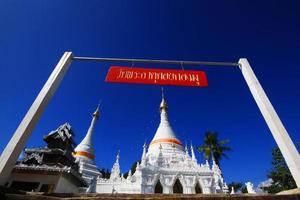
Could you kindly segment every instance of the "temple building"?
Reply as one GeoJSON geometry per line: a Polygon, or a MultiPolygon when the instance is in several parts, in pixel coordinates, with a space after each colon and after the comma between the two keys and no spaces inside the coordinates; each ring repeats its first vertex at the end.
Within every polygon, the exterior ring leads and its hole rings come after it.
{"type": "Polygon", "coordinates": [[[7,186],[16,189],[27,191],[45,192],[66,193],[76,193],[80,192],[80,188],[87,188],[88,186],[87,182],[82,177],[78,170],[78,166],[72,154],[74,150],[73,132],[69,124],[65,123],[47,135],[43,138],[47,145],[46,147],[38,148],[26,148],[24,151],[24,157],[15,165],[8,182],[7,186]]]}
{"type": "Polygon", "coordinates": [[[195,156],[193,146],[187,147],[183,147],[182,143],[176,136],[168,120],[168,106],[163,94],[160,106],[160,123],[154,136],[148,148],[144,143],[140,160],[136,166],[135,171],[129,171],[128,175],[125,179],[120,170],[120,154],[118,153],[112,168],[110,178],[103,178],[95,163],[95,153],[92,139],[95,126],[100,114],[98,106],[92,117],[91,123],[85,136],[76,148],[73,139],[74,132],[72,130],[70,125],[66,123],[44,137],[47,146],[43,148],[28,148],[24,150],[25,157],[15,165],[7,186],[12,188],[30,191],[65,193],[75,193],[79,192],[88,193],[92,192],[103,193],[135,193],[140,194],[163,193],[168,194],[177,193],[192,194],[201,193],[205,194],[228,193],[228,188],[224,180],[219,166],[213,161],[211,167],[207,160],[204,164],[199,164],[195,156]]]}
{"type": "Polygon", "coordinates": [[[134,174],[130,170],[126,179],[120,173],[120,168],[119,161],[120,157],[119,152],[112,168],[110,179],[98,178],[96,188],[96,193],[164,193],[168,194],[177,193],[191,194],[200,193],[207,194],[224,193],[228,193],[228,188],[224,180],[220,169],[214,160],[211,167],[207,160],[205,164],[199,164],[195,156],[193,146],[184,148],[181,141],[176,136],[169,122],[167,113],[168,107],[167,103],[163,95],[160,107],[160,123],[156,132],[148,148],[144,143],[140,164],[138,162],[134,174]]]}
{"type": "Polygon", "coordinates": [[[95,187],[97,178],[102,176],[95,163],[94,147],[92,142],[92,138],[96,122],[100,116],[99,105],[93,114],[91,123],[86,135],[79,145],[75,148],[75,143],[73,139],[74,133],[71,127],[68,123],[63,124],[57,129],[44,136],[44,140],[47,144],[47,147],[37,148],[26,148],[24,151],[25,157],[16,164],[14,168],[7,186],[16,189],[28,191],[64,193],[95,192],[95,187]]]}

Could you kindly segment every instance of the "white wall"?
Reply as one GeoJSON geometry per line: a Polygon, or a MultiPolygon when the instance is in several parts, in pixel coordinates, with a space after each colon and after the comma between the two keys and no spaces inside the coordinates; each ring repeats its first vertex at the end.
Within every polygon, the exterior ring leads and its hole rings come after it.
{"type": "Polygon", "coordinates": [[[9,186],[8,184],[9,188],[13,181],[31,182],[39,182],[40,184],[36,191],[39,191],[42,184],[52,184],[56,185],[59,179],[59,176],[55,175],[48,175],[38,174],[20,173],[12,173],[11,177],[9,179],[9,186]]]}
{"type": "Polygon", "coordinates": [[[33,182],[39,182],[40,184],[36,191],[38,192],[43,184],[54,184],[54,191],[52,192],[63,193],[75,193],[79,192],[79,187],[62,175],[60,174],[54,175],[40,174],[20,173],[12,173],[12,174],[9,180],[9,185],[7,186],[10,186],[13,181],[33,182]]]}
{"type": "Polygon", "coordinates": [[[57,193],[78,193],[79,191],[79,187],[77,186],[72,182],[63,176],[60,176],[60,177],[56,186],[55,191],[57,193]]]}

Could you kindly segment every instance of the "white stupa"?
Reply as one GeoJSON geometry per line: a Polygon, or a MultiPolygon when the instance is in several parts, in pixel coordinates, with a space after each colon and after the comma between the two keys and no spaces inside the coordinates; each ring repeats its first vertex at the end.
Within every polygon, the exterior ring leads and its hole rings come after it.
{"type": "Polygon", "coordinates": [[[96,110],[93,114],[91,123],[86,135],[79,145],[75,148],[75,152],[74,156],[79,166],[79,171],[84,179],[90,186],[91,187],[87,188],[87,192],[95,192],[95,186],[97,178],[102,176],[97,167],[95,164],[95,160],[94,147],[92,139],[93,134],[95,125],[97,120],[98,120],[100,114],[99,109],[99,105],[96,110]]]}
{"type": "Polygon", "coordinates": [[[160,106],[160,123],[156,132],[149,146],[148,151],[146,145],[143,146],[143,151],[141,159],[141,163],[137,164],[136,170],[132,175],[130,171],[126,180],[120,173],[120,166],[119,162],[120,158],[119,153],[113,166],[110,179],[99,178],[96,187],[96,192],[101,193],[169,193],[182,193],[189,194],[202,193],[206,194],[223,193],[228,193],[228,188],[223,179],[220,168],[219,168],[214,161],[212,167],[210,167],[208,161],[204,164],[198,164],[194,152],[193,147],[190,148],[191,156],[187,147],[183,148],[181,141],[177,138],[169,122],[167,112],[168,107],[163,94],[160,106]]]}
{"type": "Polygon", "coordinates": [[[169,155],[174,153],[174,149],[176,152],[176,154],[180,155],[184,155],[183,147],[181,142],[177,139],[173,130],[172,129],[168,120],[167,111],[168,107],[163,95],[162,96],[162,100],[160,106],[160,114],[161,112],[160,118],[161,118],[159,126],[149,146],[148,153],[150,157],[157,155],[159,152],[160,148],[163,149],[163,153],[169,155]]]}

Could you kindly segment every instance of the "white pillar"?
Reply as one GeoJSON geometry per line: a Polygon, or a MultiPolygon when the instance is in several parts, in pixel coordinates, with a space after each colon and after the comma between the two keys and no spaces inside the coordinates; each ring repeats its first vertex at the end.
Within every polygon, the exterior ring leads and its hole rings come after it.
{"type": "Polygon", "coordinates": [[[255,100],[269,128],[279,148],[296,183],[298,188],[300,188],[300,156],[296,148],[288,134],[276,112],[268,98],[259,82],[256,77],[248,62],[246,58],[241,58],[239,61],[241,71],[255,100]]]}
{"type": "Polygon", "coordinates": [[[14,134],[2,153],[0,160],[0,185],[4,185],[7,181],[16,162],[25,145],[27,140],[34,128],[45,108],[58,87],[60,83],[68,69],[71,63],[72,59],[72,52],[65,52],[61,58],[59,62],[38,95],[25,116],[19,125],[14,134]]]}

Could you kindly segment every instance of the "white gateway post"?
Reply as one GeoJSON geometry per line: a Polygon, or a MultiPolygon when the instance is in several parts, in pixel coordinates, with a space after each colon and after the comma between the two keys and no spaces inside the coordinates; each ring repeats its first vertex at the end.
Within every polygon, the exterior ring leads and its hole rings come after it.
{"type": "Polygon", "coordinates": [[[5,185],[17,160],[25,145],[27,140],[39,119],[45,108],[55,92],[63,78],[69,67],[72,61],[72,52],[65,52],[57,65],[42,89],[38,95],[30,108],[18,127],[15,132],[13,136],[5,148],[1,155],[0,160],[0,185],[5,185]]]}
{"type": "Polygon", "coordinates": [[[298,152],[281,121],[272,105],[259,82],[250,66],[249,62],[245,58],[241,58],[239,61],[241,71],[255,100],[269,128],[283,156],[287,164],[296,183],[298,188],[300,188],[300,157],[298,152]]]}

